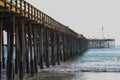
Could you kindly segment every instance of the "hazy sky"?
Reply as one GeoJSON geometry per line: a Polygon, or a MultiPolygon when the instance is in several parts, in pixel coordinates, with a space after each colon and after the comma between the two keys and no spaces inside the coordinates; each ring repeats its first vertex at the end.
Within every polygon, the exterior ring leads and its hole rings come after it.
{"type": "Polygon", "coordinates": [[[115,38],[117,43],[120,43],[120,0],[25,0],[28,2],[53,18],[65,25],[70,27],[70,28],[76,32],[84,35],[85,37],[90,38],[103,38],[102,35],[102,25],[104,28],[104,32],[105,38],[115,38]]]}

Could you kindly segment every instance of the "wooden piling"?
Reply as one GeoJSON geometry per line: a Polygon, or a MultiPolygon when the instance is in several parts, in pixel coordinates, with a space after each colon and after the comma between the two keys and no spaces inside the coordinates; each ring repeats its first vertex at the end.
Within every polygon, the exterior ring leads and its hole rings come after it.
{"type": "Polygon", "coordinates": [[[61,31],[59,34],[59,41],[60,53],[60,61],[63,61],[63,50],[62,46],[63,48],[62,36],[61,31]]]}
{"type": "Polygon", "coordinates": [[[23,80],[24,74],[25,70],[24,72],[25,68],[24,66],[25,66],[23,62],[25,62],[24,58],[25,54],[25,34],[24,30],[25,32],[24,27],[24,21],[22,17],[20,20],[20,25],[18,31],[19,29],[18,33],[19,31],[19,40],[20,48],[19,61],[19,79],[22,80],[23,80]]]}
{"type": "Polygon", "coordinates": [[[37,66],[37,46],[36,41],[37,43],[36,39],[37,41],[36,36],[37,36],[36,33],[36,27],[34,27],[36,26],[32,27],[33,34],[33,38],[34,50],[34,65],[35,75],[38,71],[37,66]]]}
{"type": "Polygon", "coordinates": [[[25,60],[26,58],[25,62],[26,60],[26,71],[28,75],[30,73],[29,60],[29,43],[28,34],[29,30],[28,32],[28,27],[27,25],[25,29],[26,33],[25,40],[26,46],[25,50],[26,48],[25,58],[26,56],[25,60]]]}
{"type": "Polygon", "coordinates": [[[34,67],[33,54],[33,44],[32,46],[33,43],[32,38],[33,40],[32,35],[32,26],[33,25],[29,24],[29,29],[28,27],[29,31],[28,35],[29,41],[29,45],[30,49],[29,47],[30,51],[30,63],[31,75],[32,77],[34,74],[34,67]]]}
{"type": "Polygon", "coordinates": [[[2,30],[2,47],[3,45],[2,50],[2,68],[6,69],[5,68],[5,58],[4,47],[5,47],[4,44],[4,35],[2,30]]]}
{"type": "Polygon", "coordinates": [[[15,26],[15,16],[12,16],[11,21],[13,22],[10,23],[11,25],[9,29],[11,30],[9,30],[10,36],[10,44],[9,48],[10,50],[8,54],[8,66],[7,64],[8,68],[7,66],[8,69],[7,80],[14,80],[14,70],[13,61],[14,47],[14,40],[15,26]]]}
{"type": "Polygon", "coordinates": [[[8,56],[10,52],[10,29],[9,28],[11,27],[6,26],[8,27],[7,30],[7,72],[6,70],[7,74],[7,79],[9,74],[10,73],[8,73],[9,71],[8,66],[9,68],[8,64],[9,63],[8,60],[9,62],[9,57],[8,56]]]}
{"type": "Polygon", "coordinates": [[[65,33],[62,34],[63,47],[63,60],[66,61],[66,44],[65,39],[66,41],[65,37],[65,33]]]}
{"type": "Polygon", "coordinates": [[[55,30],[54,33],[54,56],[55,64],[56,66],[57,58],[57,34],[55,30]]]}
{"type": "Polygon", "coordinates": [[[35,34],[36,32],[36,55],[37,63],[40,67],[40,37],[38,28],[36,26],[35,34]]]}
{"type": "Polygon", "coordinates": [[[64,35],[64,61],[68,60],[67,59],[67,37],[65,33],[64,35]]]}
{"type": "Polygon", "coordinates": [[[39,57],[40,60],[40,68],[43,69],[43,28],[40,28],[40,33],[39,31],[40,39],[40,54],[39,52],[40,58],[39,57]]]}
{"type": "Polygon", "coordinates": [[[69,37],[69,50],[70,58],[73,58],[72,51],[72,41],[71,43],[72,39],[70,34],[69,37]]]}
{"type": "Polygon", "coordinates": [[[55,40],[55,33],[52,29],[51,32],[51,63],[54,67],[55,65],[55,43],[56,45],[55,40]]]}
{"type": "Polygon", "coordinates": [[[2,20],[0,18],[0,80],[1,80],[1,75],[2,63],[1,59],[2,51],[2,46],[3,48],[2,43],[2,20]]]}
{"type": "Polygon", "coordinates": [[[16,28],[15,41],[16,52],[15,55],[15,74],[18,74],[19,66],[19,60],[20,48],[19,42],[18,31],[18,26],[17,24],[16,28]]]}
{"type": "Polygon", "coordinates": [[[57,42],[57,54],[56,52],[57,56],[57,64],[60,65],[60,37],[59,39],[60,35],[59,37],[59,32],[55,32],[57,33],[56,40],[57,38],[56,42],[57,40],[56,44],[57,42]]]}
{"type": "Polygon", "coordinates": [[[45,48],[45,63],[47,64],[45,64],[48,69],[50,65],[49,60],[49,30],[47,29],[45,29],[44,33],[45,31],[45,46],[44,44],[45,48]]]}

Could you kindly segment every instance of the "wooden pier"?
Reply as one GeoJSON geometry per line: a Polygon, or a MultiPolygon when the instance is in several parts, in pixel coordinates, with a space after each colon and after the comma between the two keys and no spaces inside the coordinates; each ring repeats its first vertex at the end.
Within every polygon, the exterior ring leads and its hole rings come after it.
{"type": "Polygon", "coordinates": [[[115,39],[89,39],[89,48],[114,48],[115,46],[115,39]]]}
{"type": "Polygon", "coordinates": [[[2,79],[2,70],[6,70],[6,76],[7,80],[13,80],[15,79],[15,75],[18,75],[19,79],[19,80],[23,80],[25,75],[26,74],[30,74],[28,75],[34,76],[34,74],[38,73],[38,69],[42,69],[46,67],[50,67],[51,65],[55,66],[56,64],[60,66],[60,62],[66,61],[68,58],[72,58],[80,52],[86,50],[88,47],[88,39],[86,39],[83,35],[82,37],[68,27],[60,23],[51,17],[39,10],[34,7],[30,4],[23,0],[0,0],[0,80],[2,79]]]}

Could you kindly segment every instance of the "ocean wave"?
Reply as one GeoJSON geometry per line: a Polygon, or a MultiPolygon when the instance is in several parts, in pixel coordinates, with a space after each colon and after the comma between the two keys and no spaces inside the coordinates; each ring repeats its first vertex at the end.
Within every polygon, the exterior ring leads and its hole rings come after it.
{"type": "Polygon", "coordinates": [[[59,67],[54,67],[56,68],[52,67],[54,68],[48,68],[40,70],[40,72],[49,73],[74,73],[87,72],[120,72],[120,65],[116,65],[112,66],[114,65],[105,66],[101,65],[103,66],[99,65],[93,66],[92,65],[88,66],[83,65],[85,66],[78,66],[80,67],[76,66],[72,67],[74,66],[59,67]]]}

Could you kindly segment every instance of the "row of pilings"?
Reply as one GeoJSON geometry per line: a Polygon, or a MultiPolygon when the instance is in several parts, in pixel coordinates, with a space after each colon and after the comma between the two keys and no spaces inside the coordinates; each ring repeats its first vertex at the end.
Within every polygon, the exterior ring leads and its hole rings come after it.
{"type": "Polygon", "coordinates": [[[89,39],[89,45],[88,43],[89,48],[114,48],[115,46],[115,39],[89,39]]]}
{"type": "Polygon", "coordinates": [[[80,52],[88,48],[87,43],[88,43],[86,39],[84,38],[79,38],[75,36],[71,35],[67,33],[63,33],[53,29],[51,29],[46,26],[38,24],[36,24],[31,21],[27,21],[23,18],[17,17],[15,15],[11,15],[8,17],[9,16],[1,18],[0,19],[0,56],[2,59],[1,58],[2,69],[6,69],[7,75],[8,80],[13,80],[12,76],[15,74],[19,74],[19,76],[20,80],[22,80],[23,77],[25,73],[30,74],[32,76],[38,72],[38,70],[39,66],[42,70],[46,65],[46,67],[50,67],[50,65],[51,65],[55,66],[56,64],[60,65],[60,62],[66,61],[67,59],[72,58],[80,52]],[[7,44],[6,42],[7,40],[7,44]]]}
{"type": "Polygon", "coordinates": [[[48,68],[51,66],[60,65],[60,63],[65,61],[70,58],[72,58],[88,48],[88,41],[84,36],[80,36],[75,32],[68,27],[63,25],[44,13],[34,7],[25,1],[23,0],[8,0],[10,1],[5,0],[1,0],[0,3],[0,80],[4,78],[4,75],[6,75],[6,79],[9,80],[14,80],[17,74],[19,78],[19,80],[23,80],[25,74],[30,74],[28,75],[34,76],[34,74],[38,73],[38,69],[48,68]]]}

